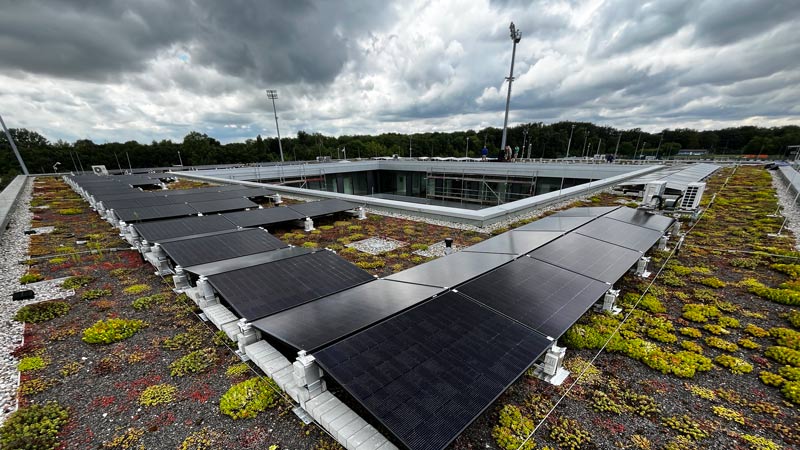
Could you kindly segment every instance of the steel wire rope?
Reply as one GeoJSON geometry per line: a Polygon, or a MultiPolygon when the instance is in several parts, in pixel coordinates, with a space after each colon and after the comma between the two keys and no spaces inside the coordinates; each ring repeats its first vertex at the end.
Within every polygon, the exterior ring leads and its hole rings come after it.
{"type": "MultiPolygon", "coordinates": [[[[636,309],[664,269],[669,261],[674,257],[679,249],[678,245],[675,246],[636,302],[613,331],[591,360],[584,365],[581,371],[572,383],[568,386],[566,390],[533,429],[520,444],[516,450],[522,450],[525,445],[531,440],[533,436],[570,392],[600,355],[636,309]]],[[[688,230],[684,234],[684,236],[688,235],[697,225],[704,216],[706,211],[713,206],[713,198],[717,195],[715,193],[707,208],[704,209],[688,230]]],[[[717,192],[722,192],[727,185],[731,177],[735,174],[737,165],[717,192]]]]}

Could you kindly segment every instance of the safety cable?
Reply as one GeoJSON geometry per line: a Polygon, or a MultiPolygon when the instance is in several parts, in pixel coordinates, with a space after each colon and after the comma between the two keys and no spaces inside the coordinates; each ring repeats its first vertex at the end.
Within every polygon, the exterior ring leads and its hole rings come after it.
{"type": "MultiPolygon", "coordinates": [[[[676,255],[680,245],[675,245],[659,269],[636,302],[609,336],[602,346],[592,358],[584,366],[573,382],[567,388],[536,426],[526,437],[516,449],[521,450],[531,440],[533,436],[555,410],[563,400],[572,390],[605,349],[612,339],[619,331],[636,309],[664,269],[669,261],[676,255]]],[[[707,209],[704,209],[687,231],[682,235],[687,236],[700,221],[703,217],[708,208],[712,207],[713,199],[709,204],[707,209]]],[[[722,192],[727,185],[730,179],[736,171],[736,166],[732,172],[717,192],[722,192]]]]}

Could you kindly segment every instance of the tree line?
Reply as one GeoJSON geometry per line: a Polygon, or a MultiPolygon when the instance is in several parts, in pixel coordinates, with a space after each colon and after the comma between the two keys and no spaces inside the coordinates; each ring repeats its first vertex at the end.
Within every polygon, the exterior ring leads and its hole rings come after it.
{"type": "MultiPolygon", "coordinates": [[[[544,158],[592,156],[596,154],[617,154],[617,158],[674,157],[680,149],[707,149],[710,155],[738,155],[767,154],[773,157],[786,157],[788,146],[800,144],[800,126],[787,126],[767,128],[747,126],[714,130],[666,129],[659,133],[651,133],[636,129],[621,130],[585,122],[559,122],[554,124],[528,123],[509,128],[507,142],[512,147],[521,147],[521,157],[544,158]]],[[[211,136],[193,130],[180,141],[162,140],[144,144],[134,141],[97,144],[85,138],[71,143],[60,140],[51,142],[35,131],[24,129],[10,129],[30,173],[47,173],[57,171],[90,170],[90,166],[101,164],[110,169],[117,169],[224,164],[267,163],[280,160],[277,138],[260,136],[240,142],[222,144],[211,136]]],[[[299,130],[296,137],[282,138],[281,143],[285,161],[313,160],[322,157],[355,159],[394,155],[420,157],[479,156],[485,144],[491,157],[499,154],[503,129],[489,127],[481,130],[400,134],[327,136],[299,130]]],[[[1,139],[0,144],[0,174],[3,186],[21,170],[7,140],[1,139]]]]}

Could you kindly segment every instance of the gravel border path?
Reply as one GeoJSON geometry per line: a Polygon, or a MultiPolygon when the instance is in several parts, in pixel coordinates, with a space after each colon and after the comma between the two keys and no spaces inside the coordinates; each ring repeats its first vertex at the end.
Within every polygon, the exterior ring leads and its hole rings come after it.
{"type": "Polygon", "coordinates": [[[788,183],[784,180],[779,171],[770,171],[772,178],[772,182],[773,186],[776,190],[780,207],[780,214],[787,219],[784,229],[788,229],[794,234],[795,240],[795,248],[800,250],[800,205],[794,202],[797,194],[788,189],[788,183]]]}
{"type": "Polygon", "coordinates": [[[11,216],[8,227],[2,235],[0,242],[0,309],[0,357],[0,424],[4,422],[8,415],[16,410],[16,392],[19,380],[19,374],[17,370],[17,361],[10,353],[22,343],[23,325],[11,319],[17,310],[26,304],[38,302],[38,298],[25,301],[12,301],[12,294],[22,288],[18,280],[26,271],[26,266],[19,262],[27,259],[30,237],[23,232],[31,225],[33,215],[30,210],[30,205],[35,177],[27,183],[21,194],[16,208],[11,216]]]}

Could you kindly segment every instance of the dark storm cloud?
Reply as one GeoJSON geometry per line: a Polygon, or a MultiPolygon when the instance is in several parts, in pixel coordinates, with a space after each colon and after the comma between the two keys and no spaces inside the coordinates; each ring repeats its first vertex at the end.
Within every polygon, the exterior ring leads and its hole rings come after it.
{"type": "Polygon", "coordinates": [[[727,45],[770,31],[780,24],[790,22],[800,17],[800,4],[795,0],[731,0],[733,1],[699,2],[693,5],[691,15],[695,29],[695,35],[700,43],[719,45],[727,45]]]}
{"type": "Polygon", "coordinates": [[[0,58],[3,62],[2,71],[17,70],[66,78],[104,80],[109,81],[118,75],[143,71],[159,52],[177,46],[190,48],[190,64],[213,67],[224,74],[253,81],[284,84],[298,82],[323,83],[333,79],[352,55],[350,48],[351,39],[365,27],[377,25],[386,17],[388,9],[379,2],[365,1],[341,2],[313,2],[309,0],[280,0],[267,2],[196,0],[181,0],[162,2],[143,0],[122,0],[103,2],[42,0],[6,2],[0,15],[0,58]]]}
{"type": "Polygon", "coordinates": [[[147,60],[153,57],[158,50],[188,37],[192,27],[184,19],[187,2],[143,2],[129,1],[101,2],[46,0],[30,1],[4,1],[0,18],[0,58],[4,72],[15,69],[33,73],[80,79],[106,79],[114,74],[142,70],[147,60]]]}

